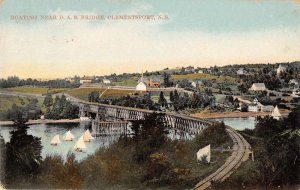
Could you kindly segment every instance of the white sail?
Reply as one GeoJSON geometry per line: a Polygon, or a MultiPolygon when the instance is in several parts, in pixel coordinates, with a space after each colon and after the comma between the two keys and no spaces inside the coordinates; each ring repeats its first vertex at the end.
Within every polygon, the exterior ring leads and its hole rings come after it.
{"type": "Polygon", "coordinates": [[[55,135],[52,139],[51,141],[51,145],[56,145],[60,143],[61,143],[60,140],[59,135],[55,135]]]}
{"type": "Polygon", "coordinates": [[[86,148],[83,138],[83,137],[82,135],[76,143],[74,147],[74,149],[78,150],[82,150],[82,149],[86,148]]]}
{"type": "Polygon", "coordinates": [[[95,138],[93,137],[92,136],[88,129],[84,132],[83,136],[83,140],[86,142],[88,142],[93,139],[95,138]]]}
{"type": "Polygon", "coordinates": [[[66,133],[63,138],[65,141],[71,141],[75,138],[73,134],[72,134],[70,130],[67,132],[66,133]]]}
{"type": "Polygon", "coordinates": [[[273,118],[274,117],[281,117],[281,115],[277,106],[277,104],[272,113],[273,118]]]}
{"type": "Polygon", "coordinates": [[[210,145],[207,146],[201,149],[197,152],[197,160],[202,161],[204,160],[208,163],[210,163],[211,152],[210,145]]]}

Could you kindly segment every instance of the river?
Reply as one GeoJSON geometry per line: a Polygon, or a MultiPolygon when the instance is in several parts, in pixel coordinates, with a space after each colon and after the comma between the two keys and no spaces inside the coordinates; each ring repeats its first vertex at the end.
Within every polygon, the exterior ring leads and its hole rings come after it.
{"type": "Polygon", "coordinates": [[[237,130],[244,130],[246,128],[250,129],[254,129],[256,121],[256,118],[254,117],[249,117],[245,118],[228,118],[212,119],[215,121],[222,121],[227,125],[237,130]]]}
{"type": "MultiPolygon", "coordinates": [[[[90,124],[83,122],[79,123],[63,124],[39,124],[29,125],[28,134],[41,138],[41,143],[43,147],[42,152],[42,157],[44,158],[48,155],[60,154],[65,160],[67,154],[72,151],[76,156],[76,160],[81,160],[85,158],[89,155],[94,154],[95,151],[101,147],[108,147],[112,143],[118,139],[118,136],[114,136],[98,137],[91,141],[86,143],[86,149],[82,152],[78,152],[74,151],[74,147],[75,143],[83,133],[85,130],[90,128],[90,124]],[[72,133],[75,136],[75,140],[71,141],[63,141],[62,139],[63,135],[70,129],[72,133]],[[60,135],[61,142],[58,146],[54,146],[50,145],[51,138],[58,134],[60,135]]],[[[255,117],[250,117],[248,118],[230,118],[214,119],[217,121],[221,121],[237,130],[242,130],[246,128],[253,129],[255,124],[255,117]]],[[[10,141],[10,131],[13,130],[13,126],[0,126],[0,132],[6,142],[10,141]]],[[[172,139],[177,138],[175,139],[183,138],[178,135],[174,135],[171,130],[169,136],[172,139]]],[[[187,135],[185,138],[190,139],[194,137],[187,135]]]]}

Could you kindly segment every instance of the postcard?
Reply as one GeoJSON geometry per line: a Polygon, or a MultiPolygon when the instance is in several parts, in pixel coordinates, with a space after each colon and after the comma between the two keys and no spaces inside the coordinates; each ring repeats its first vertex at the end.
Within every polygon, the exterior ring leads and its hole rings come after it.
{"type": "Polygon", "coordinates": [[[163,0],[34,0],[0,0],[0,189],[214,189],[300,189],[300,0],[163,0]]]}

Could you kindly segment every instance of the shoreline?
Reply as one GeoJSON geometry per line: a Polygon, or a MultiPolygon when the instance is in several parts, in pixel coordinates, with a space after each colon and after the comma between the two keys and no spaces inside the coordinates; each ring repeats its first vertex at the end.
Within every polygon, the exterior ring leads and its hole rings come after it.
{"type": "MultiPolygon", "coordinates": [[[[191,116],[204,119],[211,119],[228,118],[245,118],[249,117],[264,116],[270,115],[273,113],[271,112],[213,112],[211,113],[199,113],[191,114],[191,116]]],[[[291,112],[287,110],[280,110],[280,112],[284,117],[288,115],[291,112]]]]}
{"type": "MultiPolygon", "coordinates": [[[[80,121],[79,117],[78,119],[62,119],[58,120],[46,119],[30,120],[26,123],[27,125],[38,124],[46,124],[63,123],[79,123],[80,121]]],[[[13,125],[13,122],[11,121],[0,121],[0,126],[11,125],[13,125]]]]}

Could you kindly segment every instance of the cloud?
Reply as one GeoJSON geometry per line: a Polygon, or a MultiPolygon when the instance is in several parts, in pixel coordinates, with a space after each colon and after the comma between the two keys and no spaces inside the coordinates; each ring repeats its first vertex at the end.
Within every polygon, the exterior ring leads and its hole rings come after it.
{"type": "Polygon", "coordinates": [[[166,67],[186,66],[190,65],[199,66],[222,65],[240,63],[276,62],[300,60],[300,28],[253,32],[214,34],[192,31],[168,31],[162,29],[164,22],[148,21],[110,21],[95,25],[92,24],[99,21],[81,22],[70,22],[50,21],[42,24],[32,25],[0,24],[0,51],[2,55],[0,59],[0,75],[4,77],[15,74],[24,77],[34,77],[43,78],[71,76],[77,74],[84,75],[96,75],[127,72],[138,72],[142,70],[154,70],[166,67]]]}

